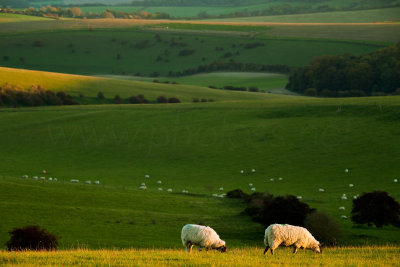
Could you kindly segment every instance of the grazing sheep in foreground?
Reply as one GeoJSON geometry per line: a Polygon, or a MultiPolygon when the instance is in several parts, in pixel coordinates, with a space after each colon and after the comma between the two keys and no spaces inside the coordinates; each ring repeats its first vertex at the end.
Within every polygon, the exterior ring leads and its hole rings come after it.
{"type": "Polygon", "coordinates": [[[186,251],[191,252],[192,247],[195,245],[199,245],[199,250],[200,252],[204,246],[207,250],[210,249],[215,249],[221,252],[225,252],[226,250],[225,241],[221,240],[218,235],[211,227],[193,224],[187,224],[182,228],[181,237],[183,245],[186,247],[186,251]]]}
{"type": "Polygon", "coordinates": [[[266,246],[264,253],[265,255],[270,248],[273,255],[274,250],[280,245],[289,246],[294,245],[294,249],[293,253],[296,253],[299,248],[303,248],[304,249],[308,248],[312,250],[317,253],[322,253],[320,244],[312,235],[308,230],[302,227],[289,225],[287,224],[283,225],[279,224],[271,224],[265,231],[264,242],[266,246]]]}

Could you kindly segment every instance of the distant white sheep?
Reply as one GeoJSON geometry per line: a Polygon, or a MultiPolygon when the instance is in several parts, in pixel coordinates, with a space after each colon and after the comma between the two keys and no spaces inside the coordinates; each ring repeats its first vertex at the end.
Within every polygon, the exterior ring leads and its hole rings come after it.
{"type": "Polygon", "coordinates": [[[85,184],[91,184],[91,180],[87,180],[86,182],[85,180],[85,184]]]}
{"type": "Polygon", "coordinates": [[[322,253],[320,244],[312,235],[307,229],[302,227],[289,225],[287,224],[283,225],[279,224],[271,224],[265,231],[264,242],[266,246],[264,252],[264,256],[270,248],[272,255],[274,251],[279,245],[289,246],[294,245],[294,249],[293,253],[296,253],[299,248],[310,249],[317,253],[322,253]]]}
{"type": "Polygon", "coordinates": [[[146,174],[145,177],[146,178],[150,178],[150,175],[146,174]]]}
{"type": "Polygon", "coordinates": [[[270,181],[273,182],[274,180],[274,178],[270,178],[270,181]]]}
{"type": "Polygon", "coordinates": [[[341,215],[342,220],[343,219],[347,219],[347,216],[345,215],[341,215]]]}
{"type": "Polygon", "coordinates": [[[252,187],[253,185],[253,183],[249,183],[249,187],[252,187]]]}
{"type": "Polygon", "coordinates": [[[339,207],[339,210],[345,210],[345,208],[346,207],[343,206],[339,207]]]}
{"type": "Polygon", "coordinates": [[[218,197],[218,194],[214,193],[211,195],[214,197],[218,197]]]}
{"type": "Polygon", "coordinates": [[[187,224],[182,228],[181,235],[182,244],[186,247],[186,251],[191,252],[192,247],[195,245],[199,245],[199,252],[203,247],[207,249],[205,250],[211,249],[215,249],[221,252],[226,252],[226,246],[225,241],[221,240],[218,234],[211,227],[193,224],[187,224]]]}
{"type": "Polygon", "coordinates": [[[347,200],[348,199],[345,193],[343,195],[342,193],[341,199],[343,200],[347,200]]]}
{"type": "Polygon", "coordinates": [[[244,170],[241,170],[240,173],[243,174],[244,172],[244,170]]]}
{"type": "Polygon", "coordinates": [[[53,178],[51,177],[47,180],[52,181],[53,181],[53,178]]]}
{"type": "Polygon", "coordinates": [[[24,175],[23,174],[22,178],[26,179],[30,177],[28,175],[24,175]]]}
{"type": "Polygon", "coordinates": [[[147,187],[144,185],[142,185],[138,188],[141,190],[147,190],[147,187]]]}
{"type": "Polygon", "coordinates": [[[278,180],[281,181],[284,179],[281,177],[279,177],[278,180]]]}
{"type": "Polygon", "coordinates": [[[45,170],[42,171],[43,174],[47,174],[47,171],[45,170]]]}
{"type": "Polygon", "coordinates": [[[53,178],[53,181],[57,182],[57,178],[53,178]]]}
{"type": "Polygon", "coordinates": [[[223,191],[224,189],[225,188],[221,187],[220,186],[219,191],[223,191]]]}
{"type": "Polygon", "coordinates": [[[40,181],[45,181],[46,178],[44,177],[40,177],[40,181]]]}
{"type": "Polygon", "coordinates": [[[71,183],[79,183],[79,180],[75,179],[71,179],[70,182],[71,183]]]}
{"type": "Polygon", "coordinates": [[[324,192],[326,191],[322,188],[319,188],[318,191],[320,192],[324,192]]]}
{"type": "Polygon", "coordinates": [[[101,181],[97,180],[93,182],[95,183],[93,184],[99,185],[101,183],[99,182],[101,181]]]}
{"type": "Polygon", "coordinates": [[[33,176],[32,179],[37,180],[38,178],[38,176],[33,176]]]}
{"type": "Polygon", "coordinates": [[[256,170],[254,169],[250,170],[254,173],[256,170]]]}
{"type": "Polygon", "coordinates": [[[254,192],[256,191],[256,188],[253,187],[252,189],[251,187],[251,191],[254,192]]]}
{"type": "Polygon", "coordinates": [[[158,191],[163,191],[163,188],[158,188],[158,191]]]}
{"type": "Polygon", "coordinates": [[[393,182],[396,183],[398,182],[398,179],[394,179],[393,182]]]}
{"type": "Polygon", "coordinates": [[[158,179],[157,184],[162,184],[162,182],[163,181],[159,180],[158,179]]]}
{"type": "Polygon", "coordinates": [[[349,187],[354,187],[354,184],[349,184],[349,187]]]}
{"type": "Polygon", "coordinates": [[[145,186],[147,185],[143,182],[142,181],[141,186],[145,186]]]}
{"type": "Polygon", "coordinates": [[[302,196],[297,196],[297,199],[301,200],[302,198],[302,196]]]}
{"type": "Polygon", "coordinates": [[[347,174],[349,171],[349,169],[346,168],[345,171],[347,174]]]}
{"type": "Polygon", "coordinates": [[[170,188],[166,190],[168,191],[166,192],[170,192],[174,191],[170,188]]]}

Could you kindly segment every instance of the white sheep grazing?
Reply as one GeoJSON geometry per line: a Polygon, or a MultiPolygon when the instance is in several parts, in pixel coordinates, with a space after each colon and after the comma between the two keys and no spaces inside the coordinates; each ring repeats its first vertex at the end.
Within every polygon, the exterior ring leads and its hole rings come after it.
{"type": "Polygon", "coordinates": [[[172,189],[170,188],[166,191],[168,192],[172,192],[172,189]]]}
{"type": "Polygon", "coordinates": [[[294,245],[294,249],[293,253],[296,253],[299,248],[310,249],[317,253],[322,253],[320,244],[312,235],[308,230],[302,227],[285,224],[284,225],[278,224],[271,224],[265,231],[264,244],[265,242],[266,247],[264,251],[264,256],[270,248],[272,255],[274,251],[279,245],[289,246],[294,245]]]}
{"type": "Polygon", "coordinates": [[[322,188],[319,188],[318,191],[320,192],[324,192],[326,191],[322,188]]]}
{"type": "Polygon", "coordinates": [[[100,183],[101,182],[97,180],[93,182],[95,183],[93,184],[99,185],[100,183]]]}
{"type": "Polygon", "coordinates": [[[210,249],[215,249],[221,252],[225,252],[226,250],[225,241],[221,240],[216,232],[211,227],[193,224],[187,224],[182,228],[181,237],[183,245],[186,247],[186,251],[191,252],[192,247],[195,245],[199,245],[199,252],[204,246],[207,250],[210,249]]]}

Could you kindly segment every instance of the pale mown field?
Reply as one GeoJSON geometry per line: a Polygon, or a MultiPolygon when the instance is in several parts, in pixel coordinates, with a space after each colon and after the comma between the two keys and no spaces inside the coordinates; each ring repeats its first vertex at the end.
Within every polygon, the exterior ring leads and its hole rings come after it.
{"type": "Polygon", "coordinates": [[[156,250],[152,249],[104,250],[87,250],[83,249],[51,252],[12,252],[0,251],[0,265],[11,266],[376,266],[398,266],[399,263],[400,247],[388,246],[381,247],[360,247],[326,248],[322,254],[315,254],[310,251],[300,251],[294,256],[291,248],[280,248],[276,250],[275,255],[268,254],[264,256],[262,247],[254,248],[237,248],[229,250],[225,253],[221,253],[214,251],[202,252],[194,251],[190,254],[185,252],[184,249],[170,249],[156,250]]]}

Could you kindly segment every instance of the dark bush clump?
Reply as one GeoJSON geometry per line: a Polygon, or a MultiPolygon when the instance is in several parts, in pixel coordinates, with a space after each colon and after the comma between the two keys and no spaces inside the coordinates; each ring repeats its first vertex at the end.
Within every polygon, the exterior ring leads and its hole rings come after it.
{"type": "Polygon", "coordinates": [[[248,43],[243,47],[246,49],[250,49],[255,48],[260,46],[264,46],[264,43],[259,42],[256,42],[252,43],[248,43]]]}
{"type": "Polygon", "coordinates": [[[229,198],[237,198],[246,200],[247,199],[249,195],[245,193],[240,189],[236,189],[236,190],[229,191],[226,196],[229,198]]]}
{"type": "Polygon", "coordinates": [[[168,103],[168,101],[167,97],[163,96],[159,96],[158,98],[157,96],[157,103],[168,103]]]}
{"type": "Polygon", "coordinates": [[[53,250],[57,249],[58,243],[58,238],[44,229],[40,229],[40,227],[36,225],[31,226],[27,226],[22,228],[16,228],[9,232],[11,236],[10,240],[6,243],[8,251],[19,250],[17,251],[24,250],[53,250]]]}
{"type": "Polygon", "coordinates": [[[197,98],[193,98],[192,102],[197,103],[199,102],[199,99],[197,98]]]}
{"type": "Polygon", "coordinates": [[[185,49],[181,50],[178,54],[178,56],[188,56],[195,53],[195,50],[191,49],[185,49]]]}
{"type": "Polygon", "coordinates": [[[337,245],[337,239],[340,235],[341,231],[338,223],[331,218],[326,214],[315,211],[309,214],[308,214],[305,220],[304,225],[312,234],[318,241],[327,245],[337,245]]]}
{"type": "Polygon", "coordinates": [[[178,98],[174,97],[170,97],[169,99],[168,97],[168,103],[180,103],[180,100],[178,98]]]}
{"type": "Polygon", "coordinates": [[[351,217],[352,221],[358,224],[368,224],[370,227],[373,223],[374,225],[379,228],[385,225],[393,225],[400,228],[400,204],[393,198],[386,193],[388,192],[379,191],[375,191],[370,193],[365,193],[359,197],[353,200],[353,204],[352,215],[351,217]]]}
{"type": "Polygon", "coordinates": [[[251,92],[259,92],[259,89],[257,87],[253,86],[249,87],[248,91],[251,92]]]}
{"type": "Polygon", "coordinates": [[[98,92],[97,96],[99,100],[104,100],[105,98],[103,93],[102,92],[98,92]]]}
{"type": "Polygon", "coordinates": [[[113,103],[116,104],[121,104],[122,102],[122,101],[121,97],[117,94],[116,94],[113,100],[113,103]]]}
{"type": "Polygon", "coordinates": [[[128,102],[132,104],[147,104],[150,102],[143,96],[145,95],[140,94],[136,96],[132,96],[128,98],[128,102]]]}

